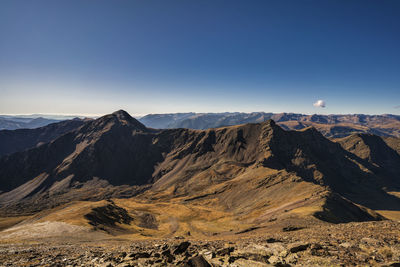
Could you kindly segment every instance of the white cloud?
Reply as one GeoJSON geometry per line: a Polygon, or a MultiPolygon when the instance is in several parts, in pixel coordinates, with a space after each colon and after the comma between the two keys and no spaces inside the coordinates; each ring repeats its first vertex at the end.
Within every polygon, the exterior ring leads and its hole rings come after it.
{"type": "Polygon", "coordinates": [[[315,107],[319,107],[324,108],[326,107],[326,102],[323,100],[319,100],[317,101],[313,104],[315,107]]]}

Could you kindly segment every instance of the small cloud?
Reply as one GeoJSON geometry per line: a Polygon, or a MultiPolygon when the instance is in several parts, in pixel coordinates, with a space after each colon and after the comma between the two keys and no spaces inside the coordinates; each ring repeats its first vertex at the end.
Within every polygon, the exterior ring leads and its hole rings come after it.
{"type": "Polygon", "coordinates": [[[326,104],[324,100],[320,100],[316,101],[313,105],[316,107],[318,107],[325,108],[326,106],[326,104]]]}
{"type": "Polygon", "coordinates": [[[400,109],[400,105],[396,106],[393,108],[397,109],[400,109]]]}

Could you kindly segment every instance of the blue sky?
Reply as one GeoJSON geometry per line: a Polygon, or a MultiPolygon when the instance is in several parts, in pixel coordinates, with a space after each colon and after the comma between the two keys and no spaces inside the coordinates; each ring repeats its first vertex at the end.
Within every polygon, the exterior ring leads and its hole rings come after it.
{"type": "Polygon", "coordinates": [[[40,1],[1,0],[0,5],[0,114],[54,113],[63,114],[104,114],[122,108],[133,114],[184,112],[260,111],[273,112],[321,113],[325,114],[336,113],[400,114],[400,5],[400,1],[336,0],[225,1],[221,0],[199,1],[186,0],[134,1],[40,1]],[[320,99],[326,101],[326,108],[316,107],[312,104],[320,99]]]}

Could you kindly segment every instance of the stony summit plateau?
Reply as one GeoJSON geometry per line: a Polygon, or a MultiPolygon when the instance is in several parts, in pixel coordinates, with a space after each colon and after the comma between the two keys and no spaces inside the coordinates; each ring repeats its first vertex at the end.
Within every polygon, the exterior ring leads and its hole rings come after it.
{"type": "Polygon", "coordinates": [[[227,115],[216,124],[215,117],[211,124],[194,124],[201,116],[188,115],[175,124],[165,124],[165,118],[152,116],[138,120],[121,110],[96,119],[61,121],[34,129],[0,130],[0,265],[7,266],[303,266],[400,266],[400,130],[398,118],[388,116],[384,127],[378,125],[379,118],[361,117],[334,118],[314,117],[288,118],[256,115],[258,122],[239,124],[227,115]],[[165,129],[148,128],[150,119],[154,123],[164,120],[165,129]]]}

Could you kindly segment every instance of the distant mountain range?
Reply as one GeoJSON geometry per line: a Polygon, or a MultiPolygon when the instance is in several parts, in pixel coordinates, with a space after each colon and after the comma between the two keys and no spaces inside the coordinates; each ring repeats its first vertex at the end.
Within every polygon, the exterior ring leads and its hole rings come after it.
{"type": "Polygon", "coordinates": [[[168,128],[179,128],[202,129],[214,128],[249,123],[259,123],[272,119],[285,130],[297,130],[306,128],[312,126],[320,131],[326,137],[338,138],[348,136],[355,133],[369,133],[381,136],[387,136],[400,137],[400,115],[365,115],[361,114],[347,115],[309,115],[290,113],[280,113],[276,114],[272,113],[256,112],[252,113],[184,113],[162,114],[148,114],[138,120],[148,127],[161,129],[168,128]]]}
{"type": "Polygon", "coordinates": [[[4,130],[27,129],[32,129],[48,125],[49,124],[58,122],[66,120],[78,119],[78,118],[82,119],[85,117],[80,116],[58,115],[51,115],[35,114],[30,115],[0,115],[0,130],[4,130]]]}
{"type": "MultiPolygon", "coordinates": [[[[285,130],[300,130],[311,126],[317,129],[325,136],[329,138],[339,138],[351,135],[357,133],[368,133],[386,137],[400,137],[400,116],[388,114],[382,115],[365,115],[361,114],[345,115],[309,115],[290,113],[267,113],[263,112],[243,113],[236,112],[232,113],[182,113],[160,114],[150,114],[137,119],[147,127],[158,129],[186,128],[193,129],[203,129],[214,128],[251,123],[257,123],[272,119],[285,130]]],[[[0,130],[31,129],[45,126],[52,123],[73,119],[73,116],[50,115],[42,115],[26,115],[20,116],[0,115],[0,130]]]]}
{"type": "Polygon", "coordinates": [[[27,129],[31,129],[41,127],[47,125],[51,123],[59,122],[61,120],[47,119],[41,117],[35,118],[8,117],[0,117],[0,130],[8,130],[23,129],[23,128],[27,129]]]}
{"type": "MultiPolygon", "coordinates": [[[[334,223],[356,221],[381,220],[385,218],[379,211],[389,210],[391,216],[400,210],[400,198],[396,197],[400,189],[400,163],[399,138],[384,138],[370,134],[356,134],[332,141],[311,127],[296,131],[285,131],[272,120],[203,130],[183,129],[184,128],[158,130],[147,127],[124,111],[118,111],[95,120],[75,122],[71,121],[42,130],[59,132],[53,136],[46,134],[52,141],[24,150],[0,157],[0,213],[6,216],[32,214],[45,210],[47,217],[59,204],[79,205],[79,201],[97,201],[105,199],[135,197],[128,200],[133,205],[147,205],[145,209],[165,207],[166,212],[178,206],[185,210],[194,208],[211,209],[218,207],[231,215],[230,222],[236,227],[242,223],[248,227],[263,227],[280,222],[314,223],[320,221],[334,223]]],[[[152,235],[162,234],[170,228],[170,219],[163,217],[163,213],[148,213],[147,217],[166,224],[152,235]]],[[[203,234],[187,217],[188,227],[192,233],[203,234]]],[[[93,211],[88,209],[85,216],[91,219],[93,211]]],[[[133,207],[130,211],[133,217],[136,211],[133,207]]],[[[17,130],[8,133],[17,136],[17,130]]],[[[135,229],[142,229],[139,222],[135,229]]],[[[374,117],[366,117],[369,122],[374,117]]]]}
{"type": "Polygon", "coordinates": [[[11,154],[15,152],[22,151],[47,143],[53,140],[70,131],[74,130],[83,125],[86,120],[82,120],[77,118],[73,120],[67,120],[55,123],[51,123],[45,126],[33,129],[2,130],[0,130],[0,157],[7,154],[11,154]]]}

